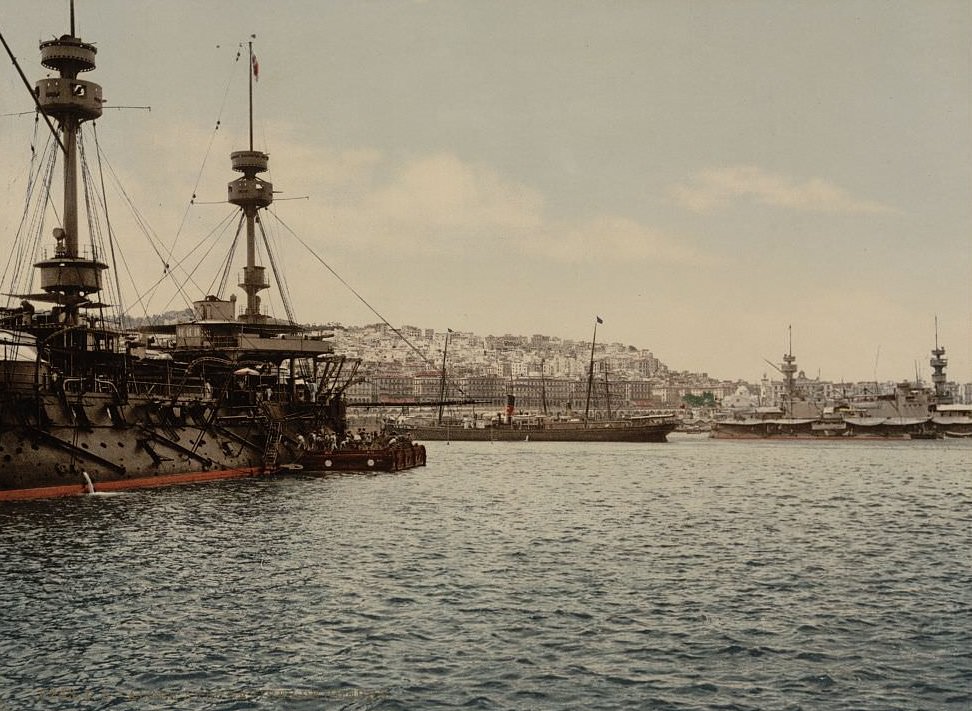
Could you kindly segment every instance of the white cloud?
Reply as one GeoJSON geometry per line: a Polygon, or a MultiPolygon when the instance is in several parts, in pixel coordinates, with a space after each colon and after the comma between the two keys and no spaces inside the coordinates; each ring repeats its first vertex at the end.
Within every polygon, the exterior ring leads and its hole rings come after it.
{"type": "Polygon", "coordinates": [[[529,231],[538,227],[543,207],[541,197],[528,187],[508,182],[488,168],[466,164],[453,155],[440,154],[414,160],[395,175],[389,184],[376,191],[365,200],[367,209],[403,225],[420,225],[426,229],[465,230],[479,231],[484,227],[500,230],[529,231]]]}
{"type": "Polygon", "coordinates": [[[649,261],[654,264],[690,264],[698,266],[707,260],[707,256],[693,249],[683,240],[627,218],[614,216],[600,216],[583,223],[549,228],[529,245],[530,251],[547,255],[569,262],[594,261],[627,262],[649,261]]]}
{"type": "Polygon", "coordinates": [[[769,172],[755,166],[738,165],[729,167],[709,169],[698,174],[691,181],[672,187],[671,194],[675,202],[693,211],[704,212],[729,205],[733,201],[748,198],[761,204],[802,211],[855,214],[875,214],[897,212],[894,208],[880,203],[856,198],[843,189],[819,178],[813,178],[802,182],[786,176],[769,172]]]}
{"type": "Polygon", "coordinates": [[[582,222],[566,222],[548,214],[542,194],[531,187],[508,179],[487,166],[466,163],[453,154],[437,154],[414,159],[400,166],[369,152],[367,162],[369,179],[363,181],[356,161],[327,160],[332,172],[326,180],[329,203],[323,208],[328,217],[315,219],[327,225],[330,236],[366,248],[392,248],[407,244],[409,251],[441,255],[451,252],[477,254],[490,251],[514,258],[518,255],[567,263],[593,260],[611,263],[650,260],[654,263],[699,263],[702,258],[685,240],[622,216],[604,214],[582,222]]]}

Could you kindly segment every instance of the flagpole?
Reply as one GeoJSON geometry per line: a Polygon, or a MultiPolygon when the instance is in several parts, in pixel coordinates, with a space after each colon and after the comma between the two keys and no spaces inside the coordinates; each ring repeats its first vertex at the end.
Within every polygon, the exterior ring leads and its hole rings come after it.
{"type": "Polygon", "coordinates": [[[252,40],[248,41],[249,53],[249,65],[248,69],[249,81],[249,150],[253,152],[253,80],[254,68],[253,59],[252,40]]]}

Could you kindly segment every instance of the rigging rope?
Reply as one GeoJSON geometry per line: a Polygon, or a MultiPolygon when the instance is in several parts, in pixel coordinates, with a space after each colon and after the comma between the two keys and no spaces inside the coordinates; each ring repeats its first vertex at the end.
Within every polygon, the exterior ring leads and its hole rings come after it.
{"type": "MultiPolygon", "coordinates": [[[[101,259],[100,255],[105,252],[103,235],[97,212],[93,207],[98,202],[98,196],[94,189],[94,182],[87,159],[82,131],[78,130],[78,146],[81,169],[82,192],[84,198],[92,259],[101,259]]],[[[109,279],[106,291],[108,298],[113,301],[121,295],[113,298],[111,282],[109,279]]],[[[99,306],[99,315],[103,324],[105,323],[105,306],[99,306]]],[[[105,218],[107,223],[107,206],[102,202],[102,207],[105,211],[105,218]]],[[[99,303],[104,304],[104,297],[99,297],[99,303]]]]}
{"type": "Polygon", "coordinates": [[[24,208],[16,236],[17,246],[10,283],[14,290],[29,293],[33,284],[34,272],[31,265],[41,255],[41,243],[45,212],[49,206],[57,216],[57,210],[48,197],[56,165],[57,152],[53,138],[49,138],[45,145],[45,149],[39,157],[32,150],[32,163],[36,158],[36,167],[31,168],[24,208]],[[42,196],[47,196],[44,200],[35,198],[40,187],[42,196]]]}
{"type": "MultiPolygon", "coordinates": [[[[100,172],[103,178],[105,172],[103,168],[107,167],[107,174],[111,177],[113,184],[126,203],[137,226],[162,264],[165,265],[165,259],[159,249],[160,240],[137,207],[114,169],[112,164],[94,132],[100,172]]],[[[135,296],[135,304],[142,309],[143,316],[148,318],[148,301],[151,297],[145,298],[128,263],[124,249],[120,250],[117,255],[132,285],[135,296]]],[[[119,282],[118,287],[119,293],[118,297],[119,303],[117,310],[120,321],[128,316],[128,309],[123,308],[121,304],[121,290],[119,282]]],[[[102,205],[107,217],[106,193],[102,179],[102,205]]],[[[116,263],[116,283],[120,278],[120,271],[116,263]]],[[[115,240],[109,224],[109,230],[113,246],[115,240]]],[[[112,248],[113,257],[116,256],[112,248]]],[[[177,290],[180,285],[176,284],[177,290]]]]}
{"type": "MultiPolygon", "coordinates": [[[[293,230],[275,213],[270,212],[280,223],[307,251],[363,304],[403,341],[412,351],[416,353],[423,362],[433,368],[438,367],[398,329],[394,326],[361,295],[326,262],[293,230]]],[[[458,384],[453,384],[454,388],[465,397],[465,393],[458,384]]]]}
{"type": "Polygon", "coordinates": [[[279,269],[265,229],[262,220],[257,220],[267,251],[268,258],[277,283],[286,316],[290,323],[295,323],[295,319],[290,300],[288,288],[279,269]]]}
{"type": "MultiPolygon", "coordinates": [[[[190,211],[196,199],[198,189],[207,163],[212,152],[216,136],[221,126],[221,119],[227,103],[230,90],[237,72],[235,66],[231,70],[225,86],[223,97],[217,115],[217,119],[212,132],[198,172],[194,183],[191,198],[187,204],[178,228],[173,238],[172,244],[167,250],[170,260],[175,251],[176,245],[186,223],[190,211]]],[[[243,43],[239,43],[234,65],[238,64],[241,56],[243,43]]]]}
{"type": "MultiPolygon", "coordinates": [[[[25,240],[21,239],[30,214],[31,200],[34,188],[40,175],[42,162],[36,152],[34,145],[39,119],[35,119],[34,136],[31,141],[30,151],[31,159],[28,164],[26,189],[23,209],[15,235],[14,249],[9,252],[2,276],[2,283],[10,285],[11,291],[21,290],[20,285],[21,272],[26,250],[25,240]]],[[[12,295],[7,298],[8,307],[12,302],[12,295]]]]}
{"type": "MultiPolygon", "coordinates": [[[[202,292],[201,288],[196,284],[192,277],[219,242],[220,230],[224,231],[236,213],[235,208],[228,216],[221,221],[217,227],[208,234],[187,254],[177,262],[150,287],[149,291],[154,292],[165,280],[172,280],[177,288],[178,292],[184,299],[187,307],[191,308],[192,302],[184,290],[185,284],[191,282],[195,288],[202,292]],[[182,269],[185,262],[201,247],[210,239],[214,240],[212,246],[206,251],[192,270],[186,272],[186,280],[181,283],[175,281],[175,270],[178,268],[182,269]]],[[[162,307],[163,311],[172,303],[176,296],[174,293],[167,303],[162,307]]]]}
{"type": "Polygon", "coordinates": [[[232,243],[224,259],[222,273],[220,280],[219,286],[215,293],[219,298],[223,298],[225,293],[232,267],[233,260],[237,248],[244,223],[245,216],[241,212],[237,222],[237,226],[232,243]]]}
{"type": "Polygon", "coordinates": [[[102,155],[100,143],[98,136],[96,122],[92,122],[92,132],[94,137],[102,200],[109,240],[109,244],[114,282],[114,287],[117,293],[114,298],[120,326],[122,319],[121,314],[125,312],[120,281],[120,276],[115,253],[115,237],[108,214],[102,155]]]}

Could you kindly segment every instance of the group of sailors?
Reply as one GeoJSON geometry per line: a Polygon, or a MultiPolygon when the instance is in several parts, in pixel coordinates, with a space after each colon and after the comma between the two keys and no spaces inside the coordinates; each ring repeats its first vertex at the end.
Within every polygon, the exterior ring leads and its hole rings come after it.
{"type": "Polygon", "coordinates": [[[306,437],[302,434],[298,434],[296,439],[299,448],[311,451],[357,450],[380,449],[397,446],[410,445],[412,441],[407,437],[394,432],[382,433],[375,431],[368,431],[363,428],[354,431],[347,431],[341,435],[327,429],[312,432],[306,437]]]}

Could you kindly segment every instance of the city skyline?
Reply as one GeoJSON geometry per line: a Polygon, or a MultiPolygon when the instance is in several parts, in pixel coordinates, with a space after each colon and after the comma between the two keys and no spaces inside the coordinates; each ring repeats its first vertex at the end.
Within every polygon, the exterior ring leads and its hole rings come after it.
{"type": "MultiPolygon", "coordinates": [[[[222,220],[230,151],[246,147],[246,70],[234,58],[252,35],[261,71],[254,93],[257,147],[269,152],[277,216],[392,324],[417,323],[478,333],[542,333],[589,341],[595,315],[604,318],[597,338],[647,349],[673,368],[754,381],[787,350],[789,326],[801,368],[831,380],[900,380],[927,373],[936,315],[952,381],[972,381],[972,138],[969,134],[972,22],[966,2],[727,3],[703,1],[475,3],[471,2],[293,3],[272,7],[256,2],[77,2],[77,34],[98,46],[98,69],[86,78],[104,85],[107,107],[150,107],[107,110],[97,136],[120,181],[164,244],[188,253],[222,220]]],[[[374,315],[283,230],[275,233],[300,321],[373,322],[374,315]]],[[[0,148],[5,154],[0,224],[8,244],[19,220],[33,121],[29,97],[8,61],[0,75],[0,148]]],[[[67,1],[43,4],[21,2],[0,27],[31,82],[41,78],[37,41],[69,31],[67,1]]],[[[149,285],[162,278],[162,261],[142,242],[131,249],[129,281],[149,285]]],[[[134,239],[116,206],[119,233],[134,239]]],[[[209,274],[196,278],[201,297],[209,286],[209,274]]],[[[160,289],[151,311],[167,308],[160,289]]]]}
{"type": "MultiPolygon", "coordinates": [[[[562,338],[553,334],[483,334],[451,331],[446,371],[471,371],[479,375],[500,366],[497,373],[519,377],[587,377],[591,341],[562,338]],[[510,369],[516,362],[522,367],[510,369]],[[546,357],[546,367],[541,370],[546,357]]],[[[445,332],[409,324],[398,327],[377,323],[363,326],[328,324],[323,329],[334,333],[337,351],[359,357],[366,369],[377,368],[375,372],[389,374],[406,372],[412,375],[440,377],[444,355],[445,332]],[[406,340],[410,348],[397,348],[400,338],[406,340]],[[422,367],[416,371],[416,360],[422,367]]],[[[629,376],[638,370],[640,361],[650,362],[651,378],[671,379],[697,387],[699,379],[724,385],[744,382],[752,386],[764,381],[783,382],[782,357],[779,361],[763,360],[764,368],[759,378],[751,380],[729,373],[692,371],[657,357],[650,348],[638,348],[630,343],[598,341],[594,356],[595,372],[601,374],[608,372],[629,376]]],[[[884,380],[863,379],[833,379],[805,366],[796,355],[797,377],[802,380],[840,384],[876,384],[887,390],[902,382],[917,383],[923,387],[931,387],[930,374],[915,373],[911,376],[884,380]]],[[[963,392],[972,387],[972,382],[957,380],[946,369],[947,381],[963,392]]]]}
{"type": "MultiPolygon", "coordinates": [[[[526,336],[510,334],[500,336],[450,332],[448,349],[445,333],[410,325],[394,330],[385,324],[333,328],[337,350],[361,361],[357,376],[346,394],[351,403],[425,404],[465,398],[502,405],[508,393],[516,394],[518,403],[527,408],[575,401],[589,390],[603,400],[610,392],[614,408],[640,409],[665,406],[680,408],[687,398],[711,398],[711,405],[733,408],[779,404],[787,389],[785,365],[793,365],[793,391],[801,398],[819,403],[871,400],[876,394],[889,396],[903,389],[916,397],[915,388],[928,391],[939,386],[932,380],[855,381],[830,380],[803,369],[798,360],[768,366],[758,382],[716,374],[690,372],[656,358],[649,350],[639,350],[622,343],[598,343],[592,364],[590,342],[567,340],[541,334],[526,336]],[[407,338],[412,348],[403,348],[399,336],[407,338]]],[[[947,377],[941,384],[956,403],[970,403],[972,383],[955,382],[947,377]]]]}

